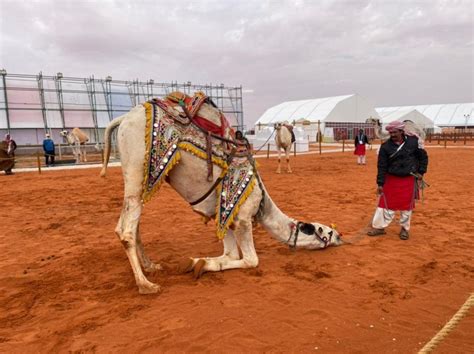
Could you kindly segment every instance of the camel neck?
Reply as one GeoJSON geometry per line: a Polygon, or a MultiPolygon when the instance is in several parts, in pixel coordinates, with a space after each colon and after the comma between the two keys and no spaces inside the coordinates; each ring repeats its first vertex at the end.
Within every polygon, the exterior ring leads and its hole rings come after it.
{"type": "Polygon", "coordinates": [[[260,221],[263,226],[272,236],[272,237],[281,242],[286,243],[291,232],[290,225],[296,221],[283,213],[268,195],[268,193],[265,193],[265,203],[264,212],[260,220],[260,221]]]}

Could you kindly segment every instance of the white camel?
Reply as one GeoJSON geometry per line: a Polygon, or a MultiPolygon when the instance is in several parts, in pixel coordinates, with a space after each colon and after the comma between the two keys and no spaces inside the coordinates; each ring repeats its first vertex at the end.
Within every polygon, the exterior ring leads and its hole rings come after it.
{"type": "MultiPolygon", "coordinates": [[[[339,233],[333,228],[317,223],[302,223],[285,215],[274,203],[266,191],[257,173],[258,181],[239,210],[223,239],[223,254],[217,257],[191,258],[180,264],[181,272],[193,272],[197,278],[207,271],[220,271],[228,269],[257,267],[259,261],[255,250],[252,233],[252,227],[255,220],[261,223],[268,232],[277,240],[296,248],[319,249],[334,245],[343,244],[339,233]]],[[[110,153],[111,132],[119,126],[117,137],[124,182],[124,204],[115,231],[124,247],[133,271],[136,283],[140,294],[156,293],[160,290],[160,286],[149,281],[143,273],[159,270],[161,266],[152,262],[145,254],[139,231],[139,223],[143,208],[142,198],[147,144],[145,138],[147,120],[146,111],[143,105],[138,105],[126,114],[113,120],[106,129],[105,134],[104,164],[100,176],[105,176],[110,153]]],[[[208,180],[208,168],[206,160],[181,148],[179,144],[175,147],[180,153],[180,161],[169,171],[166,180],[188,203],[194,202],[192,206],[194,211],[208,218],[212,218],[216,213],[216,201],[219,196],[214,188],[214,182],[221,175],[222,169],[217,165],[213,165],[212,181],[208,180]],[[198,199],[203,200],[195,205],[198,199]]],[[[220,111],[209,103],[203,103],[198,112],[199,116],[219,121],[220,111]]],[[[206,134],[199,130],[191,123],[190,128],[180,140],[200,135],[204,138],[206,134]]],[[[213,139],[214,144],[226,144],[218,140],[213,139]]]]}
{"type": "Polygon", "coordinates": [[[71,147],[75,158],[77,163],[83,162],[87,162],[86,150],[86,146],[85,144],[89,141],[89,137],[82,131],[76,127],[70,133],[67,129],[60,132],[61,136],[65,137],[68,143],[71,147]]]}
{"type": "Polygon", "coordinates": [[[281,150],[283,150],[286,156],[287,168],[287,173],[292,173],[290,165],[289,159],[291,148],[293,144],[292,137],[292,131],[290,130],[292,127],[282,123],[277,123],[274,125],[275,131],[276,129],[275,141],[278,153],[278,164],[277,173],[281,173],[281,150]]]}
{"type": "MultiPolygon", "coordinates": [[[[390,134],[386,131],[383,131],[381,121],[377,118],[373,118],[371,117],[366,120],[366,123],[372,124],[374,128],[374,132],[376,137],[384,142],[390,138],[390,134]]],[[[425,139],[426,135],[423,129],[418,126],[417,124],[410,120],[404,120],[405,126],[404,130],[408,135],[415,134],[419,138],[421,143],[423,143],[425,139]]]]}

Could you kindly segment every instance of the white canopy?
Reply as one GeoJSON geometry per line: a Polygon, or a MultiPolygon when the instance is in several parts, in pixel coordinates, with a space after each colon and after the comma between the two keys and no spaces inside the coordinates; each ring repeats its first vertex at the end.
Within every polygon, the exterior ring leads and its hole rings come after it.
{"type": "Polygon", "coordinates": [[[314,123],[318,121],[325,122],[345,122],[364,123],[368,117],[381,118],[373,106],[364,98],[357,94],[348,95],[315,99],[293,101],[288,101],[272,107],[266,110],[262,116],[257,120],[256,124],[268,125],[273,123],[286,121],[290,123],[294,121],[307,120],[314,123]]]}
{"type": "Polygon", "coordinates": [[[376,108],[377,112],[382,116],[386,112],[391,112],[411,110],[416,110],[433,121],[434,125],[441,127],[452,127],[456,126],[460,127],[469,126],[474,126],[474,103],[460,103],[458,104],[443,104],[423,105],[409,106],[387,107],[376,108]]]}
{"type": "Polygon", "coordinates": [[[434,124],[432,120],[427,117],[419,112],[415,109],[406,109],[404,110],[400,109],[393,111],[385,110],[379,113],[382,119],[382,124],[387,124],[395,120],[401,120],[399,121],[409,120],[417,124],[420,128],[425,129],[434,128],[434,124]]]}

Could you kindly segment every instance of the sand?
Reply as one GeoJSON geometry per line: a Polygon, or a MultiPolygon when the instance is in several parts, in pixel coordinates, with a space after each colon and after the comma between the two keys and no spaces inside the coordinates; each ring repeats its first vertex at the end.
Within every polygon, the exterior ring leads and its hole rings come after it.
{"type": "MultiPolygon", "coordinates": [[[[98,178],[99,170],[45,170],[41,173],[18,173],[12,176],[0,175],[0,247],[3,256],[0,262],[0,353],[46,352],[245,352],[414,353],[433,337],[456,312],[474,290],[473,183],[474,149],[429,148],[430,166],[426,178],[430,186],[414,212],[410,241],[400,241],[398,224],[391,225],[386,236],[375,238],[363,236],[376,204],[375,185],[375,151],[368,151],[368,166],[358,166],[351,152],[292,157],[293,174],[275,174],[276,159],[260,159],[260,172],[272,198],[286,214],[301,220],[336,223],[344,238],[355,243],[320,251],[292,250],[274,240],[259,225],[253,229],[260,264],[257,269],[206,273],[196,282],[190,274],[178,274],[175,267],[179,261],[190,256],[218,256],[222,251],[221,242],[216,239],[214,226],[202,224],[200,218],[167,184],[145,208],[140,228],[146,249],[152,259],[161,263],[165,269],[148,277],[164,288],[160,295],[139,295],[126,255],[113,231],[122,206],[123,184],[120,168],[111,168],[107,179],[98,178]]],[[[437,353],[469,353],[474,347],[474,308],[438,347],[437,353]]]]}

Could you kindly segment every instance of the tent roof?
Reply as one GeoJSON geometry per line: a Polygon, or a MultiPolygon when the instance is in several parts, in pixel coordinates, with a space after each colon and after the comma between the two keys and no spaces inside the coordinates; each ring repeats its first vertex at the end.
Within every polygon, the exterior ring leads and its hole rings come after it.
{"type": "Polygon", "coordinates": [[[408,106],[384,107],[376,108],[377,111],[382,117],[385,112],[391,112],[407,110],[416,110],[433,121],[436,126],[474,126],[474,103],[460,103],[456,104],[444,104],[422,105],[408,106]]]}
{"type": "MultiPolygon", "coordinates": [[[[312,122],[323,121],[334,111],[337,105],[344,101],[349,101],[351,100],[355,102],[361,99],[359,95],[355,94],[347,95],[305,100],[291,101],[287,101],[267,109],[261,117],[257,120],[256,124],[267,124],[288,121],[286,122],[298,121],[302,119],[308,120],[312,122]]],[[[356,118],[352,117],[360,113],[346,108],[346,112],[343,115],[350,121],[358,120],[356,118]]],[[[367,117],[371,115],[378,115],[372,107],[370,107],[370,114],[367,114],[367,117]]],[[[364,99],[364,104],[354,106],[360,107],[364,107],[368,106],[364,99]]],[[[336,117],[331,117],[332,122],[336,117]]]]}
{"type": "Polygon", "coordinates": [[[400,109],[392,111],[386,110],[379,113],[382,119],[382,124],[387,124],[395,120],[410,120],[417,124],[423,128],[433,128],[434,124],[432,120],[427,117],[419,112],[415,109],[400,109]]]}

